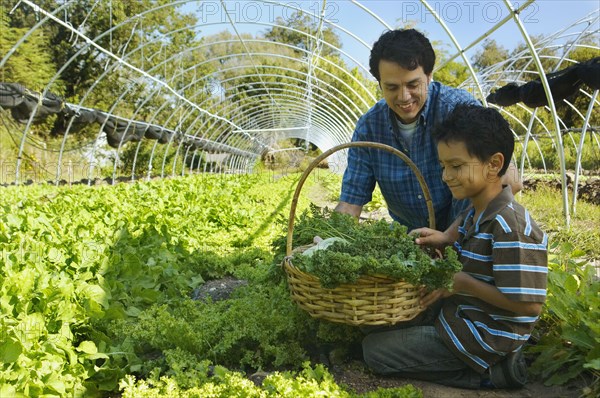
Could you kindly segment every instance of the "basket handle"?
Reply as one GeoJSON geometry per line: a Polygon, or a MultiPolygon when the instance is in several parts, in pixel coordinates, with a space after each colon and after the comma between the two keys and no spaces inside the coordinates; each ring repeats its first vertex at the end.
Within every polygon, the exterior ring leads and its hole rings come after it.
{"type": "Polygon", "coordinates": [[[323,160],[335,152],[352,147],[368,147],[381,149],[390,152],[399,157],[409,166],[416,176],[424,195],[427,207],[429,218],[429,227],[435,230],[435,214],[430,193],[427,185],[421,173],[415,164],[401,151],[388,145],[380,143],[365,141],[357,141],[342,144],[335,146],[324,152],[312,161],[302,175],[297,186],[292,200],[288,225],[288,229],[286,249],[286,255],[290,256],[292,252],[292,240],[295,215],[299,197],[302,188],[311,171],[323,160]]]}

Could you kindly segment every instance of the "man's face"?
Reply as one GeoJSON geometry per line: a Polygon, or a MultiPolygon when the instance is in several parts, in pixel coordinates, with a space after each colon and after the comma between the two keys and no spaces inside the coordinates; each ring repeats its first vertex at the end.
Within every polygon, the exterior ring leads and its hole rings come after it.
{"type": "Polygon", "coordinates": [[[387,104],[395,113],[402,123],[407,124],[415,121],[427,98],[429,83],[432,75],[426,75],[421,66],[412,71],[405,69],[396,63],[391,61],[381,60],[379,64],[380,84],[384,98],[387,104]]]}

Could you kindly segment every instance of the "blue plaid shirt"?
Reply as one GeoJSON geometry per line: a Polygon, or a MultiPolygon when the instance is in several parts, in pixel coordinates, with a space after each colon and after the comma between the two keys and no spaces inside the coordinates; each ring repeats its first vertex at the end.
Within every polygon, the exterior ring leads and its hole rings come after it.
{"type": "MultiPolygon", "coordinates": [[[[404,152],[415,164],[422,174],[430,191],[435,212],[436,229],[445,230],[452,222],[469,204],[468,200],[455,201],[447,186],[442,180],[442,170],[439,164],[436,145],[432,137],[432,129],[444,119],[458,103],[471,103],[481,105],[472,95],[465,91],[448,87],[438,82],[431,82],[429,86],[428,97],[417,121],[417,128],[409,147],[400,135],[394,112],[388,107],[385,100],[381,100],[359,119],[351,141],[364,141],[377,142],[389,145],[404,152]]],[[[386,201],[390,215],[395,220],[411,229],[425,226],[429,226],[427,206],[419,182],[410,168],[402,159],[392,153],[375,148],[349,148],[348,155],[348,165],[344,174],[340,200],[352,204],[362,206],[371,201],[374,188],[377,182],[386,201]]]]}

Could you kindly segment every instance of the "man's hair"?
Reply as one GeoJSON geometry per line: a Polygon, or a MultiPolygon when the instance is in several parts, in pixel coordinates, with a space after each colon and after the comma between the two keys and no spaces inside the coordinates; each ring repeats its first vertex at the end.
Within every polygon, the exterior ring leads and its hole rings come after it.
{"type": "Polygon", "coordinates": [[[489,160],[494,153],[501,152],[504,157],[504,164],[499,172],[499,176],[504,175],[509,165],[514,149],[514,136],[507,121],[496,109],[476,105],[458,104],[447,118],[434,129],[434,138],[436,142],[463,142],[469,154],[476,157],[483,162],[489,160]]]}
{"type": "Polygon", "coordinates": [[[382,34],[374,44],[370,56],[369,64],[371,74],[375,77],[377,81],[380,81],[379,64],[381,60],[395,62],[403,68],[411,71],[417,69],[420,65],[427,76],[432,72],[435,62],[435,53],[429,40],[421,33],[414,29],[398,29],[387,31],[382,34]]]}

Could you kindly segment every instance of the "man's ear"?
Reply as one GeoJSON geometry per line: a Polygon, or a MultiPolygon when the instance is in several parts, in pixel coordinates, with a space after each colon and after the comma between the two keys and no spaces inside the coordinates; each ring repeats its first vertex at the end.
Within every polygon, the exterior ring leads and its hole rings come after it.
{"type": "Polygon", "coordinates": [[[504,164],[504,157],[502,153],[498,152],[491,156],[488,163],[489,163],[489,168],[488,173],[490,173],[489,177],[496,177],[502,168],[504,164]]]}

